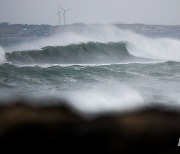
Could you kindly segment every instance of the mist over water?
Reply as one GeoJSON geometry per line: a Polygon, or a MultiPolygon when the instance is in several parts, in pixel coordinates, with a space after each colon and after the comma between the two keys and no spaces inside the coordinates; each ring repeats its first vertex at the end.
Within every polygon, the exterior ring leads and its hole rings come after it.
{"type": "Polygon", "coordinates": [[[180,40],[169,38],[152,38],[134,33],[126,30],[122,30],[112,26],[88,26],[81,31],[75,30],[61,33],[51,37],[47,38],[15,45],[0,49],[0,97],[21,96],[38,98],[46,96],[50,96],[64,98],[74,107],[83,112],[93,113],[96,112],[122,111],[158,103],[171,106],[180,106],[180,100],[179,96],[180,88],[180,40]]]}

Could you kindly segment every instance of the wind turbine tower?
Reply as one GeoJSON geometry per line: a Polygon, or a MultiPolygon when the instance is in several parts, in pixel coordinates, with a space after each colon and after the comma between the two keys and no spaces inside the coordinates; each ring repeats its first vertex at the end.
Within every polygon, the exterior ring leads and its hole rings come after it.
{"type": "Polygon", "coordinates": [[[61,8],[63,11],[64,23],[65,26],[66,24],[66,12],[70,11],[72,9],[66,9],[65,11],[65,9],[61,7],[61,8]]]}
{"type": "Polygon", "coordinates": [[[61,13],[59,9],[58,10],[57,14],[59,15],[59,27],[61,24],[61,13]]]}

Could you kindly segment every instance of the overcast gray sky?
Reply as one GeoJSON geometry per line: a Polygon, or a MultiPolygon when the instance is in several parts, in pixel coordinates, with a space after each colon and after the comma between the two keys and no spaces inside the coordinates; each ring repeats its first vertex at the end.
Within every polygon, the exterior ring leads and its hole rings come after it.
{"type": "Polygon", "coordinates": [[[0,0],[0,22],[21,23],[26,24],[24,23],[31,24],[47,24],[58,25],[58,17],[56,14],[59,5],[65,8],[72,8],[72,10],[67,13],[67,23],[71,24],[72,23],[76,23],[80,22],[87,23],[113,23],[117,22],[132,23],[158,24],[171,24],[180,25],[180,0],[0,0]]]}

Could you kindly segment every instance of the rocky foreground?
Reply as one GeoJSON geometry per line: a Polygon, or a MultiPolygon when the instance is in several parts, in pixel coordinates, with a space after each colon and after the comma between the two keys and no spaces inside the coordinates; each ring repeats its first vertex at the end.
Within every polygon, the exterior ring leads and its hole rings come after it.
{"type": "Polygon", "coordinates": [[[40,152],[50,150],[52,154],[56,152],[59,153],[82,153],[86,154],[93,153],[105,154],[128,153],[149,153],[170,154],[179,153],[180,147],[177,146],[180,138],[180,113],[160,107],[156,107],[138,110],[124,113],[104,115],[97,117],[93,117],[83,116],[71,108],[64,106],[35,106],[21,105],[25,102],[16,102],[15,104],[1,105],[0,110],[0,152],[2,149],[9,150],[22,150],[22,147],[26,149],[25,153],[28,151],[37,148],[42,150],[40,152]]]}

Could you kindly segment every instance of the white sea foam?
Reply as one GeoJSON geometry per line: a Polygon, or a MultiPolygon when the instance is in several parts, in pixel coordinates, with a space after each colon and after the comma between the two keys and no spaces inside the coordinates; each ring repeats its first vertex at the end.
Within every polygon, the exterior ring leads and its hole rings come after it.
{"type": "Polygon", "coordinates": [[[76,64],[47,64],[49,63],[45,64],[23,64],[17,65],[19,64],[14,64],[15,66],[20,67],[33,67],[37,66],[42,68],[46,68],[58,66],[63,67],[70,67],[74,66],[85,67],[98,67],[103,66],[118,65],[122,65],[137,64],[159,64],[167,62],[165,61],[145,61],[141,62],[130,62],[114,63],[110,63],[94,64],[80,64],[82,63],[76,64]]]}

